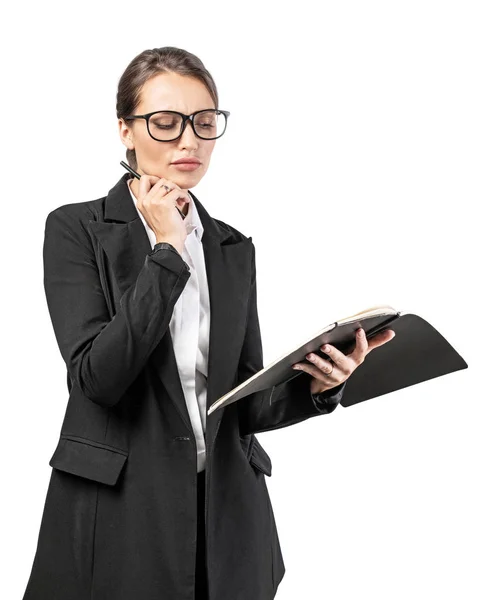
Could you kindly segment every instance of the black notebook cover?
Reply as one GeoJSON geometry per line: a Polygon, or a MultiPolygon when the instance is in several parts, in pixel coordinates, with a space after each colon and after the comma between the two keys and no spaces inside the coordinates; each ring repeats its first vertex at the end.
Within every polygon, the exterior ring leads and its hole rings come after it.
{"type": "Polygon", "coordinates": [[[298,362],[307,362],[306,355],[311,351],[322,357],[330,358],[319,349],[323,344],[330,343],[346,355],[355,347],[356,331],[360,326],[364,329],[368,339],[384,329],[392,329],[396,334],[394,338],[383,345],[372,350],[347,380],[340,405],[346,407],[468,367],[467,363],[440,333],[425,320],[414,314],[395,311],[392,307],[383,307],[372,311],[380,314],[373,314],[367,311],[331,324],[303,344],[281,357],[217,400],[210,406],[208,414],[226,405],[241,399],[252,393],[276,386],[303,373],[292,369],[292,365],[298,362]]]}

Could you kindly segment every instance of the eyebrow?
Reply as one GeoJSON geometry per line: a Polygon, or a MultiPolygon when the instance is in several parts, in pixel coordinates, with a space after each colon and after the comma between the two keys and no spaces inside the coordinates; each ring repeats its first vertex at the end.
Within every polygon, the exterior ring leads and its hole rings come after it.
{"type": "Polygon", "coordinates": [[[147,115],[147,113],[151,112],[168,111],[179,112],[183,114],[193,114],[193,113],[205,110],[218,110],[218,109],[211,107],[207,107],[199,109],[198,109],[189,113],[185,113],[176,109],[172,108],[173,109],[168,108],[151,110],[152,111],[145,111],[147,115]]]}

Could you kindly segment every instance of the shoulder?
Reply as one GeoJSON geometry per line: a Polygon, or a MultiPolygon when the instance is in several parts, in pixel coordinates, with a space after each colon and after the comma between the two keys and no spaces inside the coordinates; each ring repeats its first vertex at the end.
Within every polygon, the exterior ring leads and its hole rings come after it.
{"type": "Polygon", "coordinates": [[[51,215],[61,216],[76,221],[98,220],[100,215],[103,213],[103,207],[106,196],[97,199],[88,201],[64,204],[50,211],[47,216],[48,220],[51,215]]]}
{"type": "Polygon", "coordinates": [[[61,234],[65,236],[75,237],[86,242],[90,239],[90,235],[88,231],[88,223],[93,220],[98,221],[102,220],[104,202],[106,196],[94,200],[72,203],[66,203],[55,208],[47,214],[45,222],[45,235],[51,235],[61,234]]]}
{"type": "Polygon", "coordinates": [[[252,236],[248,236],[243,233],[236,228],[229,224],[221,220],[217,219],[213,217],[213,219],[218,225],[222,229],[229,235],[231,236],[231,243],[233,242],[248,241],[252,243],[252,236]]]}

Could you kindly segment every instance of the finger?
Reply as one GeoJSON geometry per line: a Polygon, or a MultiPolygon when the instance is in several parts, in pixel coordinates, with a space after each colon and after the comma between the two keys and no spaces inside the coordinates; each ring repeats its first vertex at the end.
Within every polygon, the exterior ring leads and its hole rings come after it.
{"type": "Polygon", "coordinates": [[[168,200],[172,200],[173,202],[177,202],[180,208],[186,203],[189,203],[190,201],[189,195],[187,191],[180,188],[176,188],[165,194],[164,198],[168,197],[168,200]]]}
{"type": "Polygon", "coordinates": [[[157,182],[154,185],[151,191],[154,195],[154,198],[159,198],[169,193],[175,189],[179,189],[179,187],[173,182],[164,178],[159,178],[157,182]]]}
{"type": "Polygon", "coordinates": [[[334,365],[330,361],[320,357],[316,353],[311,353],[306,356],[307,361],[315,366],[323,372],[326,376],[332,373],[334,369],[334,365]]]}
{"type": "Polygon", "coordinates": [[[183,210],[185,204],[189,204],[190,203],[190,199],[189,196],[183,196],[185,197],[180,197],[176,199],[177,204],[179,209],[182,210],[183,210]]]}
{"type": "Polygon", "coordinates": [[[369,351],[383,345],[391,340],[395,336],[395,332],[390,329],[386,329],[388,330],[383,331],[372,337],[369,341],[369,351]]]}
{"type": "Polygon", "coordinates": [[[155,177],[156,181],[147,194],[142,199],[142,203],[145,209],[147,210],[151,204],[159,204],[164,201],[165,204],[171,199],[174,205],[175,200],[175,196],[169,196],[175,189],[180,190],[180,188],[173,182],[165,178],[159,178],[155,177]]]}
{"type": "Polygon", "coordinates": [[[314,365],[307,363],[296,363],[292,365],[294,369],[303,371],[309,373],[313,377],[317,379],[323,383],[327,385],[333,382],[335,386],[342,381],[338,376],[340,376],[340,372],[338,368],[334,367],[330,376],[329,376],[320,369],[314,365]]]}
{"type": "Polygon", "coordinates": [[[349,363],[349,358],[334,346],[330,344],[325,344],[319,348],[323,353],[328,355],[328,356],[338,367],[344,371],[346,371],[349,363]]]}
{"type": "Polygon", "coordinates": [[[164,178],[162,178],[152,187],[151,193],[154,189],[154,194],[153,198],[157,198],[159,200],[163,199],[177,203],[178,208],[182,209],[186,203],[190,203],[190,198],[188,190],[180,188],[179,186],[172,181],[164,178]]]}
{"type": "Polygon", "coordinates": [[[354,351],[347,356],[352,359],[353,359],[356,364],[361,364],[364,360],[368,352],[368,341],[364,330],[361,326],[356,332],[356,345],[354,351]]]}
{"type": "Polygon", "coordinates": [[[138,194],[141,199],[145,197],[153,186],[160,180],[157,176],[152,175],[142,174],[139,180],[139,194],[138,194]]]}

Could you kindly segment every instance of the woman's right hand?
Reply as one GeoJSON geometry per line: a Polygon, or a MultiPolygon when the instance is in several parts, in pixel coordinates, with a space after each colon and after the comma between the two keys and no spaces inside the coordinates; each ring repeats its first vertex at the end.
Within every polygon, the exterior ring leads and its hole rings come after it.
{"type": "Polygon", "coordinates": [[[187,235],[186,227],[182,218],[175,206],[182,210],[185,204],[191,202],[188,192],[182,189],[170,180],[151,175],[143,174],[139,180],[137,207],[144,217],[148,225],[156,235],[156,242],[170,242],[181,255],[187,235]],[[164,185],[170,187],[171,191],[167,191],[164,185]]]}

